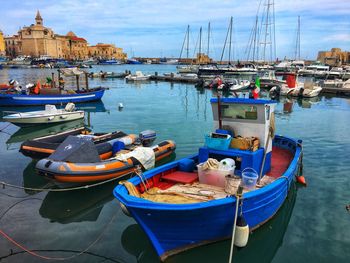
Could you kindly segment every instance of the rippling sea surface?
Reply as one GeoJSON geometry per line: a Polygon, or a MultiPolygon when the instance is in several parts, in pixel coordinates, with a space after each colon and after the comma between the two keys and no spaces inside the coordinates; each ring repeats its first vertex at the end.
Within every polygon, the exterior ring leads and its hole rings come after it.
{"type": "MultiPolygon", "coordinates": [[[[308,184],[307,188],[293,187],[284,205],[273,219],[252,234],[247,247],[234,251],[234,262],[350,262],[350,214],[345,207],[350,204],[350,99],[323,96],[310,100],[290,100],[282,99],[278,102],[276,112],[276,125],[278,134],[302,139],[304,147],[304,174],[308,184]]],[[[118,182],[112,182],[95,188],[69,192],[36,192],[6,187],[0,188],[0,262],[43,262],[48,260],[39,257],[66,259],[70,262],[159,262],[158,258],[146,236],[136,222],[122,213],[111,192],[118,182]],[[37,255],[32,255],[15,246],[2,236],[5,234],[37,255]]],[[[177,144],[176,159],[194,153],[204,142],[204,135],[213,129],[211,107],[209,101],[213,94],[211,90],[197,90],[194,85],[151,81],[134,84],[127,83],[122,79],[90,80],[90,87],[97,86],[108,87],[102,101],[78,106],[89,112],[85,123],[98,133],[120,130],[130,133],[136,133],[150,128],[157,132],[157,142],[166,139],[175,140],[177,144]],[[118,109],[119,102],[124,104],[123,111],[118,109]]],[[[21,129],[0,120],[0,181],[19,186],[38,188],[48,187],[51,183],[35,174],[35,162],[19,153],[18,149],[22,141],[33,136],[54,132],[54,127],[46,130],[21,129]]],[[[168,259],[168,262],[228,262],[230,242],[226,241],[194,249],[168,259]]],[[[13,78],[23,84],[45,78],[57,70],[39,69],[2,69],[0,73],[0,84],[13,78]]],[[[162,73],[175,71],[175,66],[151,65],[123,65],[115,66],[94,67],[88,71],[108,71],[141,70],[146,73],[162,73]]],[[[0,107],[0,111],[14,109],[0,107]]]]}

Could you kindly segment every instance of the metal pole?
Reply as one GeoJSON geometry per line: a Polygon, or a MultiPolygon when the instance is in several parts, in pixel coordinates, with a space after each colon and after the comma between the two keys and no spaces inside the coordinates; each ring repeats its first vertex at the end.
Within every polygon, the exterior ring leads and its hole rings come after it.
{"type": "Polygon", "coordinates": [[[222,129],[222,125],[221,114],[221,109],[220,96],[218,91],[217,95],[218,103],[218,117],[219,125],[219,129],[222,129]]]}
{"type": "Polygon", "coordinates": [[[86,86],[86,90],[89,91],[88,77],[88,73],[87,72],[83,73],[85,74],[85,80],[86,86]]]}
{"type": "Polygon", "coordinates": [[[55,88],[55,82],[54,78],[54,74],[52,71],[52,77],[51,84],[51,88],[55,88]]]}
{"type": "Polygon", "coordinates": [[[76,75],[76,81],[77,89],[79,92],[79,75],[76,75]]]}

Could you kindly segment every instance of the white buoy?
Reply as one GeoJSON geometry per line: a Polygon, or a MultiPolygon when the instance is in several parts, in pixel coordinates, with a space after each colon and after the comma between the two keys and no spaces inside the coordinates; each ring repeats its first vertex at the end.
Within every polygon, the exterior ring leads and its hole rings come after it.
{"type": "Polygon", "coordinates": [[[119,103],[118,108],[119,111],[121,111],[124,107],[123,103],[119,103]]]}
{"type": "Polygon", "coordinates": [[[249,237],[249,227],[245,220],[242,216],[239,216],[237,219],[235,235],[234,241],[234,245],[238,247],[244,247],[247,245],[249,237]]]}

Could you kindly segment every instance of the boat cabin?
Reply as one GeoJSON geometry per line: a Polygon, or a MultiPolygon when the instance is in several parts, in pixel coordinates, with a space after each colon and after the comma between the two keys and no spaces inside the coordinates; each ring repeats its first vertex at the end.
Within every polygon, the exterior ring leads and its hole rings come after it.
{"type": "Polygon", "coordinates": [[[270,127],[274,128],[274,118],[275,102],[270,100],[261,100],[234,98],[221,98],[219,102],[217,98],[212,98],[211,102],[213,113],[214,125],[216,129],[216,133],[212,133],[210,138],[206,138],[206,146],[199,148],[199,162],[204,162],[209,158],[221,159],[229,157],[235,160],[236,164],[236,169],[235,174],[240,175],[245,168],[253,168],[259,174],[261,169],[264,153],[264,149],[266,145],[266,157],[263,171],[263,175],[271,170],[271,165],[272,138],[268,138],[270,127]],[[253,137],[260,143],[255,149],[246,149],[244,145],[244,140],[248,140],[248,138],[254,141],[253,137]],[[223,140],[222,135],[220,139],[220,134],[227,135],[226,140],[230,142],[226,146],[222,147],[215,141],[223,140]],[[243,140],[243,145],[239,144],[243,140]]]}

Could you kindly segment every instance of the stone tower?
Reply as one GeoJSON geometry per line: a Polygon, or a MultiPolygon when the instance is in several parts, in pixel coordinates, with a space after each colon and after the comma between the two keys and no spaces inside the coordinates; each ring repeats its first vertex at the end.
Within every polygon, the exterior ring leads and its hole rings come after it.
{"type": "Polygon", "coordinates": [[[43,25],[43,20],[40,14],[39,10],[38,10],[35,18],[36,24],[37,25],[43,25]]]}

